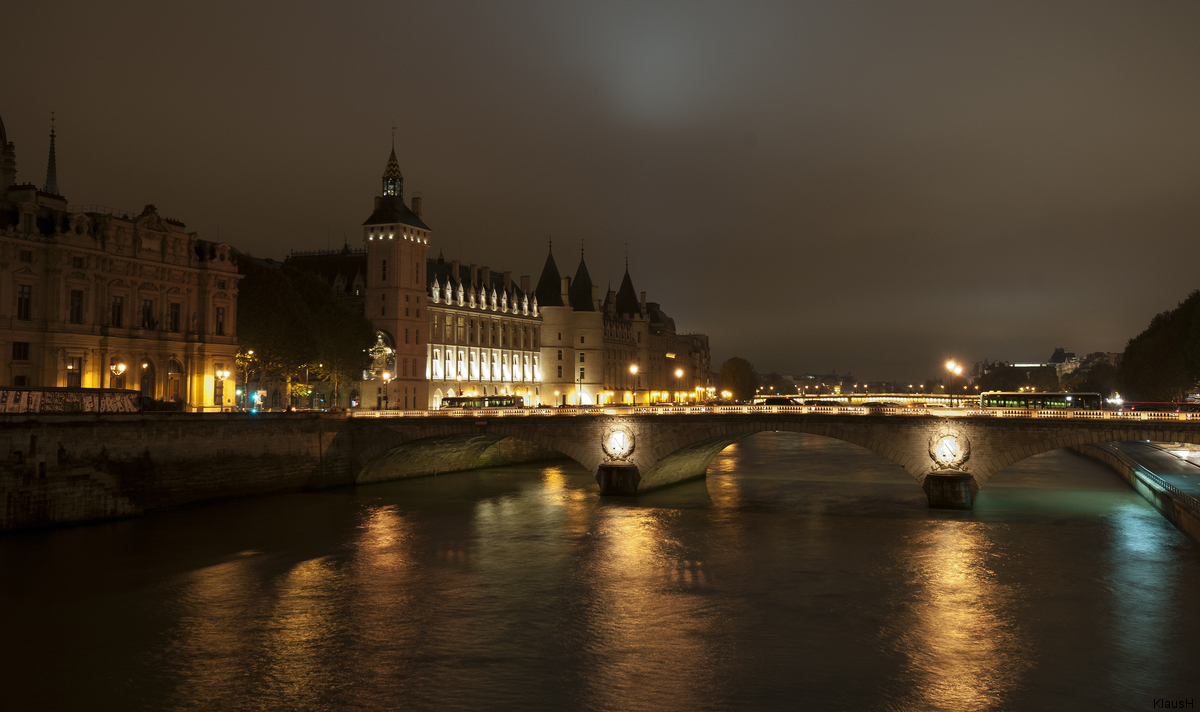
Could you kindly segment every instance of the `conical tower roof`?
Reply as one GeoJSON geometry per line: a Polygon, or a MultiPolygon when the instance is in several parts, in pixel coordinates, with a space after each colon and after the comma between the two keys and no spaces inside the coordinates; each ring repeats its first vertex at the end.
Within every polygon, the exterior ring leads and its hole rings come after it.
{"type": "Polygon", "coordinates": [[[535,290],[535,295],[540,308],[564,306],[561,295],[561,277],[552,254],[552,246],[535,290]]]}
{"type": "Polygon", "coordinates": [[[636,315],[640,313],[640,303],[635,290],[627,267],[620,287],[616,296],[616,310],[618,314],[636,315]]]}
{"type": "Polygon", "coordinates": [[[595,311],[596,307],[592,300],[592,282],[581,252],[581,260],[574,279],[572,281],[569,292],[570,304],[575,311],[595,311]]]}

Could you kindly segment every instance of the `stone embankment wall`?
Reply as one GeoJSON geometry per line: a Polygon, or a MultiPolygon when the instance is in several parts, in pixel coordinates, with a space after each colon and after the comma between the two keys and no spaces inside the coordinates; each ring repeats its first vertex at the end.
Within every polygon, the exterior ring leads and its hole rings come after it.
{"type": "Polygon", "coordinates": [[[385,443],[384,454],[364,470],[362,454],[379,451],[378,434],[360,420],[332,414],[181,414],[10,416],[0,419],[0,531],[138,515],[146,511],[219,498],[323,488],[563,457],[560,453],[509,437],[457,437],[446,443],[432,437],[388,453],[395,443],[385,443]]]}
{"type": "Polygon", "coordinates": [[[9,417],[0,423],[0,530],[137,515],[149,510],[215,498],[351,484],[349,431],[345,418],[299,414],[156,414],[146,415],[9,417]]]}
{"type": "Polygon", "coordinates": [[[1162,514],[1169,521],[1194,542],[1200,545],[1200,518],[1189,503],[1184,501],[1187,496],[1182,494],[1176,495],[1163,489],[1144,475],[1133,459],[1122,453],[1102,446],[1089,444],[1071,448],[1081,454],[1105,464],[1115,471],[1136,491],[1162,514]]]}

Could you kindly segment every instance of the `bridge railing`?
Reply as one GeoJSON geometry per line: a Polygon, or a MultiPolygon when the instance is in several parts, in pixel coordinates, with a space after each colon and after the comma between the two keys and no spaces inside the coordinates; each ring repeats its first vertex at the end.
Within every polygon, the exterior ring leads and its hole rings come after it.
{"type": "Polygon", "coordinates": [[[972,408],[815,405],[795,405],[643,406],[594,406],[417,410],[351,410],[350,417],[384,418],[462,417],[467,418],[550,417],[570,417],[584,415],[665,415],[744,414],[749,415],[798,414],[885,416],[922,416],[1004,418],[1027,418],[1135,421],[1200,421],[1200,413],[1047,409],[998,408],[994,409],[972,408]]]}

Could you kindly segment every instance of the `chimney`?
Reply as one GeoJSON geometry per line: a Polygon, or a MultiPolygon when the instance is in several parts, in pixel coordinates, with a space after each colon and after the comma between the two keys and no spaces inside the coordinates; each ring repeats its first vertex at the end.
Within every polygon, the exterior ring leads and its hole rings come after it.
{"type": "Polygon", "coordinates": [[[520,288],[524,296],[530,296],[530,291],[531,277],[527,275],[520,277],[520,288]]]}
{"type": "Polygon", "coordinates": [[[477,288],[479,287],[479,280],[480,276],[479,269],[479,265],[475,264],[470,264],[471,285],[477,288]]]}
{"type": "Polygon", "coordinates": [[[482,267],[482,284],[485,294],[487,294],[490,300],[491,282],[491,277],[490,268],[486,265],[482,267]]]}
{"type": "Polygon", "coordinates": [[[591,300],[595,308],[598,312],[600,310],[600,306],[599,289],[598,285],[592,285],[591,292],[591,300]]]}
{"type": "Polygon", "coordinates": [[[570,299],[569,294],[571,277],[563,277],[561,280],[561,297],[565,306],[570,306],[570,299]]]}
{"type": "Polygon", "coordinates": [[[457,259],[451,261],[451,282],[456,285],[460,283],[461,280],[460,275],[460,261],[457,259]]]}
{"type": "Polygon", "coordinates": [[[411,199],[411,210],[417,217],[421,217],[422,211],[422,197],[415,195],[411,199]]]}
{"type": "Polygon", "coordinates": [[[640,292],[640,308],[642,313],[645,314],[646,312],[646,303],[647,305],[646,296],[646,292],[640,292]]]}
{"type": "Polygon", "coordinates": [[[503,274],[503,279],[504,291],[507,293],[511,293],[511,271],[504,271],[503,274]]]}

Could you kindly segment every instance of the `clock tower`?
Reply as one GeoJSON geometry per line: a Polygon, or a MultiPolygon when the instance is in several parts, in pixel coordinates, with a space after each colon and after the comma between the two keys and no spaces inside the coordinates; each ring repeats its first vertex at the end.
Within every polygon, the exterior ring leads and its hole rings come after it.
{"type": "Polygon", "coordinates": [[[396,156],[393,138],[393,146],[382,177],[381,194],[375,198],[373,214],[363,223],[363,238],[367,254],[367,276],[364,297],[365,313],[377,331],[376,354],[370,370],[372,388],[362,393],[362,407],[369,408],[413,409],[426,407],[429,402],[426,355],[429,319],[425,305],[426,261],[431,231],[421,218],[421,197],[413,197],[409,206],[404,203],[403,179],[396,156]]]}

